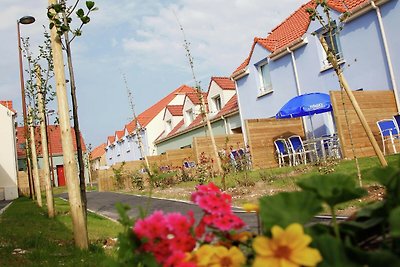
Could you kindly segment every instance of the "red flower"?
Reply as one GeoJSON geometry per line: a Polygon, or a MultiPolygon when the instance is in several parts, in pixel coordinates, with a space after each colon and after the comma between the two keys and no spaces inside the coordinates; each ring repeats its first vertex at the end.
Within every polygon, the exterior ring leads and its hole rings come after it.
{"type": "Polygon", "coordinates": [[[196,240],[191,234],[191,230],[194,222],[193,215],[188,218],[180,213],[172,213],[164,215],[163,211],[156,211],[145,219],[141,219],[137,221],[133,228],[133,232],[143,242],[139,249],[143,251],[152,253],[160,264],[164,264],[177,252],[187,252],[192,251],[195,246],[196,240]]]}

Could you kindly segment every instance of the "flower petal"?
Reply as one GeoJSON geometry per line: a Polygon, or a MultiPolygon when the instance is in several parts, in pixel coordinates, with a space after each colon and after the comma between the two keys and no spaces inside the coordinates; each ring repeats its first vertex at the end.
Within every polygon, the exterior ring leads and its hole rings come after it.
{"type": "Polygon", "coordinates": [[[276,225],[272,227],[271,230],[272,235],[273,239],[277,239],[281,237],[280,236],[284,233],[284,230],[279,226],[276,225]]]}
{"type": "Polygon", "coordinates": [[[300,250],[293,251],[291,255],[290,259],[300,265],[309,266],[316,266],[317,264],[318,263],[322,261],[322,257],[320,253],[317,249],[307,247],[300,250]]]}
{"type": "Polygon", "coordinates": [[[298,267],[301,266],[284,258],[280,258],[279,263],[279,267],[298,267]]]}
{"type": "Polygon", "coordinates": [[[280,267],[279,260],[279,259],[271,257],[256,257],[253,263],[252,267],[280,267]]]}
{"type": "Polygon", "coordinates": [[[270,240],[267,238],[263,236],[259,236],[255,238],[253,242],[253,247],[255,251],[258,255],[265,256],[272,256],[273,254],[273,252],[270,247],[270,240]]]}

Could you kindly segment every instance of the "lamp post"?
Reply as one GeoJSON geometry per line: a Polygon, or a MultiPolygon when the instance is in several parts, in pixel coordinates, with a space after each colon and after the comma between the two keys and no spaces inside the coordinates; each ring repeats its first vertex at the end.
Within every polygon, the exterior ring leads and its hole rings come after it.
{"type": "Polygon", "coordinates": [[[52,181],[52,185],[55,186],[54,171],[53,158],[52,154],[51,141],[49,130],[49,125],[50,127],[49,120],[49,116],[54,114],[55,112],[55,110],[48,110],[46,113],[46,119],[47,117],[46,126],[46,130],[48,142],[48,146],[50,161],[51,175],[52,181]]]}
{"type": "Polygon", "coordinates": [[[25,148],[26,156],[26,163],[28,175],[28,180],[30,192],[30,196],[32,199],[33,195],[33,190],[31,173],[30,168],[30,163],[28,158],[28,154],[27,133],[28,135],[27,118],[26,106],[25,95],[25,90],[23,73],[22,54],[21,39],[20,28],[20,24],[25,24],[25,25],[34,23],[35,22],[35,18],[31,16],[25,16],[17,20],[18,49],[19,55],[19,66],[20,82],[22,102],[23,119],[24,127],[25,148]]]}

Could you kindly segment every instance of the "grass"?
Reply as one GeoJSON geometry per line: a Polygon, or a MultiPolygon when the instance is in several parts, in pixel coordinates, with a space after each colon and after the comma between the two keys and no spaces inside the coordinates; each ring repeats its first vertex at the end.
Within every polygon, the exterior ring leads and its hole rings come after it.
{"type": "Polygon", "coordinates": [[[88,251],[83,251],[78,249],[74,246],[71,219],[68,212],[69,208],[68,203],[58,198],[55,199],[55,205],[57,212],[57,216],[53,219],[47,218],[47,211],[38,207],[31,199],[25,198],[19,198],[13,202],[9,208],[0,216],[0,266],[107,266],[107,262],[112,261],[115,257],[116,252],[112,249],[103,249],[103,244],[105,240],[117,237],[118,233],[122,231],[122,226],[109,220],[94,214],[88,213],[88,230],[90,242],[90,246],[88,251]]]}

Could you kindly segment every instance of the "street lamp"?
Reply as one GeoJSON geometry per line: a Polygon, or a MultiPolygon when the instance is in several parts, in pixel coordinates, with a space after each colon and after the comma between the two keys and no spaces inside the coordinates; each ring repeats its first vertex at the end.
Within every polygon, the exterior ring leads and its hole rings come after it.
{"type": "Polygon", "coordinates": [[[21,41],[20,28],[20,24],[32,24],[35,20],[35,18],[31,16],[25,16],[17,20],[17,29],[18,41],[19,63],[20,83],[21,89],[22,105],[23,115],[24,131],[25,145],[26,159],[26,163],[28,175],[28,179],[30,191],[30,197],[32,198],[33,194],[32,185],[32,179],[30,170],[30,166],[28,158],[28,154],[27,133],[28,133],[27,120],[26,106],[25,97],[25,90],[23,74],[22,53],[21,41]]]}

